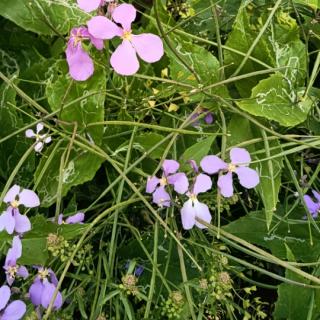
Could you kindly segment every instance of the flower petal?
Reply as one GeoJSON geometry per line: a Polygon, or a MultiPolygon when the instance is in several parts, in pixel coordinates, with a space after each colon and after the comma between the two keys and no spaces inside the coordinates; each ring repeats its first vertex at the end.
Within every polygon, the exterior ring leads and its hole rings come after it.
{"type": "MultiPolygon", "coordinates": [[[[41,305],[45,308],[47,309],[53,297],[56,287],[51,283],[45,280],[43,284],[43,292],[41,298],[41,305]]],[[[61,308],[62,304],[62,296],[60,292],[58,290],[58,293],[56,297],[53,305],[55,309],[57,309],[61,308]]]]}
{"type": "Polygon", "coordinates": [[[233,194],[233,189],[232,174],[233,173],[229,172],[228,173],[219,177],[218,180],[217,184],[220,190],[220,193],[225,197],[231,197],[233,194]]]}
{"type": "Polygon", "coordinates": [[[81,223],[83,222],[85,217],[84,213],[80,212],[77,213],[67,218],[66,221],[67,224],[72,224],[81,223]]]}
{"type": "Polygon", "coordinates": [[[306,205],[308,209],[311,214],[315,214],[318,210],[319,205],[313,201],[311,197],[308,195],[304,195],[304,200],[306,205]]]}
{"type": "Polygon", "coordinates": [[[15,226],[15,220],[13,216],[12,217],[11,209],[13,208],[9,207],[1,216],[0,214],[0,231],[5,230],[6,230],[8,234],[12,234],[14,230],[15,226]]]}
{"type": "Polygon", "coordinates": [[[320,193],[316,192],[318,191],[312,190],[312,192],[314,196],[317,200],[319,203],[320,205],[320,193]]]}
{"type": "Polygon", "coordinates": [[[15,185],[11,187],[6,194],[3,200],[4,202],[9,203],[15,200],[18,194],[19,194],[20,188],[18,185],[15,185]]]}
{"type": "Polygon", "coordinates": [[[100,6],[101,0],[77,0],[77,5],[78,3],[79,8],[86,12],[90,12],[96,10],[100,6]]]}
{"type": "Polygon", "coordinates": [[[35,134],[33,130],[31,129],[29,129],[25,131],[25,134],[27,138],[30,138],[35,137],[35,134]]]}
{"type": "Polygon", "coordinates": [[[251,161],[251,158],[249,153],[246,149],[242,148],[239,148],[235,147],[237,148],[232,148],[230,151],[230,155],[231,163],[234,164],[247,166],[251,161]]]}
{"type": "Polygon", "coordinates": [[[4,311],[1,317],[1,320],[18,320],[22,318],[26,312],[26,306],[24,302],[20,300],[16,300],[16,301],[11,302],[4,311]]]}
{"type": "Polygon", "coordinates": [[[131,41],[140,58],[145,61],[151,63],[155,62],[160,60],[164,53],[163,44],[163,43],[160,37],[156,35],[150,33],[146,33],[144,34],[136,35],[132,35],[132,37],[131,41]]]}
{"type": "Polygon", "coordinates": [[[38,306],[41,304],[41,299],[43,292],[44,287],[40,279],[38,278],[36,278],[33,283],[29,289],[29,293],[30,299],[33,304],[33,305],[38,306]]]}
{"type": "Polygon", "coordinates": [[[29,273],[26,267],[24,266],[20,266],[17,271],[17,274],[18,276],[24,278],[22,279],[26,279],[29,275],[29,273]]]}
{"type": "Polygon", "coordinates": [[[153,193],[156,188],[160,182],[160,179],[154,176],[150,177],[148,177],[146,187],[146,192],[149,193],[153,193]]]}
{"type": "Polygon", "coordinates": [[[219,172],[220,170],[227,169],[227,167],[228,167],[226,163],[218,157],[213,155],[208,155],[203,158],[200,163],[202,170],[209,174],[214,174],[219,172]]]}
{"type": "Polygon", "coordinates": [[[116,49],[113,53],[110,59],[110,63],[111,65],[118,74],[127,76],[135,74],[138,71],[139,67],[139,62],[136,55],[136,51],[128,40],[123,40],[123,41],[116,49]]]}
{"type": "Polygon", "coordinates": [[[15,231],[18,233],[24,233],[31,230],[31,225],[30,221],[28,217],[24,215],[21,215],[17,209],[14,214],[15,224],[15,231]]]}
{"type": "Polygon", "coordinates": [[[5,262],[5,266],[14,265],[15,265],[17,260],[21,257],[22,253],[22,246],[21,241],[19,236],[15,236],[13,239],[12,244],[12,246],[8,251],[5,262]]]}
{"type": "Polygon", "coordinates": [[[135,20],[136,16],[136,10],[134,6],[130,4],[121,4],[114,9],[112,13],[112,17],[113,19],[116,23],[120,23],[125,31],[130,31],[131,29],[131,23],[135,20]]]}
{"type": "Polygon", "coordinates": [[[46,137],[43,141],[46,143],[46,144],[51,142],[52,139],[51,136],[46,137]]]}
{"type": "Polygon", "coordinates": [[[87,23],[89,33],[95,38],[100,39],[111,39],[116,36],[121,36],[122,34],[122,30],[117,25],[107,18],[103,16],[96,16],[92,18],[91,18],[87,23]]]}
{"type": "Polygon", "coordinates": [[[206,191],[210,190],[212,186],[212,182],[210,177],[208,175],[200,173],[196,178],[193,188],[193,192],[196,196],[197,195],[200,193],[206,192],[206,191]]]}
{"type": "Polygon", "coordinates": [[[19,195],[19,203],[23,204],[26,207],[31,208],[36,207],[40,205],[40,201],[39,198],[35,192],[31,190],[25,189],[23,189],[21,193],[19,195]]]}
{"type": "Polygon", "coordinates": [[[195,220],[196,212],[193,206],[193,203],[191,199],[190,199],[186,201],[181,209],[181,215],[182,225],[185,230],[187,230],[192,229],[196,221],[195,220]]]}
{"type": "Polygon", "coordinates": [[[214,119],[213,114],[212,112],[208,112],[205,117],[204,120],[206,123],[207,124],[212,124],[214,119]]]}
{"type": "Polygon", "coordinates": [[[174,189],[177,193],[182,194],[186,193],[188,189],[189,185],[188,179],[185,173],[180,172],[167,177],[167,181],[168,179],[168,183],[174,186],[174,189]]]}
{"type": "Polygon", "coordinates": [[[4,285],[0,287],[0,310],[3,310],[7,304],[10,298],[11,294],[10,288],[8,286],[4,285]]]}
{"type": "Polygon", "coordinates": [[[170,174],[172,174],[176,172],[179,169],[180,165],[177,161],[173,160],[171,160],[165,159],[162,164],[162,168],[166,177],[170,174]]]}
{"type": "MultiPolygon", "coordinates": [[[[197,217],[203,220],[209,224],[210,224],[212,217],[210,213],[209,209],[207,205],[198,201],[199,200],[194,200],[194,208],[196,212],[196,217],[197,217]]],[[[198,228],[202,229],[207,228],[206,226],[200,223],[196,220],[195,219],[195,223],[198,228]]]]}
{"type": "Polygon", "coordinates": [[[259,184],[260,180],[259,176],[256,170],[252,169],[248,167],[237,167],[235,170],[235,171],[238,176],[240,184],[244,187],[249,189],[252,188],[253,188],[259,184]]]}
{"type": "Polygon", "coordinates": [[[158,187],[153,194],[153,202],[157,204],[161,207],[170,207],[171,203],[171,199],[170,196],[165,189],[165,187],[163,186],[158,187]]]}
{"type": "Polygon", "coordinates": [[[66,53],[67,61],[69,68],[69,73],[72,78],[77,81],[84,81],[88,79],[93,74],[94,70],[94,65],[92,60],[88,53],[79,46],[80,47],[70,49],[69,47],[67,48],[66,53]]]}
{"type": "Polygon", "coordinates": [[[96,38],[91,35],[89,35],[91,43],[93,44],[96,49],[101,50],[104,48],[104,41],[101,39],[96,38]]]}
{"type": "Polygon", "coordinates": [[[39,132],[43,130],[44,126],[43,123],[38,123],[36,127],[36,131],[38,135],[39,133],[39,132]]]}
{"type": "Polygon", "coordinates": [[[41,141],[39,142],[35,145],[34,150],[37,152],[41,152],[42,148],[43,150],[44,143],[41,141]]]}

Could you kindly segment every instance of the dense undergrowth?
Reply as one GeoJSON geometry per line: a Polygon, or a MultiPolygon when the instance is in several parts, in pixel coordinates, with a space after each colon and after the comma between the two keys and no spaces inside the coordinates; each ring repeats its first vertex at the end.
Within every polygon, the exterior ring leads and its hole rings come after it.
{"type": "Polygon", "coordinates": [[[45,0],[0,0],[0,7],[0,68],[0,200],[2,212],[0,216],[0,257],[3,268],[0,274],[0,319],[204,319],[320,319],[320,231],[318,214],[320,210],[320,130],[319,89],[320,51],[320,7],[317,0],[219,0],[139,0],[135,1],[45,0]]]}

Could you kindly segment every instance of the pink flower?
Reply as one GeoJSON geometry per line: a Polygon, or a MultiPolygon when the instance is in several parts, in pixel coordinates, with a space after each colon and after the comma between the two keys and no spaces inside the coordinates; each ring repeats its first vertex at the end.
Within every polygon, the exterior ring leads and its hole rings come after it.
{"type": "Polygon", "coordinates": [[[94,38],[88,31],[86,27],[81,27],[77,28],[72,28],[70,38],[68,42],[66,52],[67,62],[69,66],[69,72],[71,77],[75,80],[80,81],[84,81],[88,79],[92,75],[94,71],[94,65],[92,60],[88,53],[83,49],[82,44],[82,40],[89,40],[98,50],[102,50],[104,46],[103,40],[94,38]]]}
{"type": "Polygon", "coordinates": [[[143,60],[150,63],[160,60],[164,53],[163,44],[161,38],[156,35],[150,33],[146,33],[139,35],[132,35],[131,24],[136,19],[136,10],[132,4],[122,4],[115,8],[112,14],[112,17],[116,24],[104,16],[95,16],[87,22],[89,33],[96,38],[101,39],[111,39],[117,36],[123,40],[113,53],[110,60],[111,65],[118,74],[125,75],[132,75],[138,71],[139,67],[139,62],[136,54],[143,60]],[[122,28],[117,25],[116,23],[120,24],[122,28]]]}

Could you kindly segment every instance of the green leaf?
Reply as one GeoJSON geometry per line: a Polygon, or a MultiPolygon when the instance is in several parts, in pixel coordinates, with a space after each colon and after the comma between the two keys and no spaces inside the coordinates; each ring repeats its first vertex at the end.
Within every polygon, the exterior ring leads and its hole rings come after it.
{"type": "Polygon", "coordinates": [[[48,35],[65,34],[69,32],[72,27],[84,24],[90,16],[82,11],[73,0],[31,0],[33,1],[25,0],[17,0],[13,1],[9,0],[0,0],[0,15],[12,21],[26,30],[41,34],[48,35]]]}
{"type": "MultiPolygon", "coordinates": [[[[260,182],[257,188],[261,196],[264,206],[266,218],[267,227],[269,228],[271,224],[273,216],[277,206],[279,193],[281,185],[281,176],[283,165],[283,157],[278,157],[270,160],[259,162],[259,168],[260,182]]],[[[266,148],[273,148],[269,151],[271,156],[281,153],[281,147],[279,141],[266,141],[267,145],[266,148]]],[[[258,159],[262,159],[268,157],[267,153],[258,153],[257,156],[258,159]]]]}
{"type": "MultiPolygon", "coordinates": [[[[307,222],[301,218],[305,215],[303,208],[299,208],[295,214],[296,218],[301,220],[290,224],[290,229],[286,220],[281,221],[277,228],[270,234],[268,231],[265,215],[263,211],[252,212],[245,216],[223,227],[227,231],[245,240],[268,249],[276,256],[282,259],[286,259],[287,258],[285,245],[288,245],[295,256],[299,258],[300,261],[307,262],[313,262],[317,260],[320,252],[320,235],[316,233],[313,233],[313,240],[314,244],[310,244],[309,236],[310,238],[307,222]]],[[[284,214],[278,210],[277,215],[281,217],[284,214]]],[[[272,223],[271,228],[276,223],[272,223]]]]}
{"type": "MultiPolygon", "coordinates": [[[[145,152],[152,148],[154,145],[158,143],[165,138],[163,135],[156,133],[151,132],[149,133],[145,133],[140,135],[135,138],[134,145],[134,149],[136,145],[137,144],[141,146],[143,151],[145,152]]],[[[162,144],[162,145],[152,152],[149,156],[154,159],[161,158],[165,149],[165,144],[162,144]]]]}
{"type": "Polygon", "coordinates": [[[290,85],[290,81],[283,76],[282,74],[278,72],[266,79],[260,81],[258,85],[253,88],[250,99],[241,101],[237,103],[240,108],[256,116],[260,116],[270,120],[278,121],[282,126],[294,126],[306,120],[309,111],[313,103],[313,101],[308,97],[304,98],[302,97],[304,90],[297,91],[290,85]]]}
{"type": "Polygon", "coordinates": [[[23,253],[21,258],[19,260],[19,264],[30,265],[45,265],[47,260],[49,259],[49,254],[47,248],[47,238],[50,233],[58,234],[62,236],[67,240],[71,240],[80,235],[81,235],[86,226],[85,224],[70,224],[58,225],[48,221],[42,216],[39,215],[31,219],[32,225],[32,230],[25,234],[22,240],[23,253]]]}
{"type": "Polygon", "coordinates": [[[94,75],[86,81],[82,82],[76,82],[70,78],[59,64],[59,61],[55,67],[56,74],[61,70],[62,74],[56,76],[54,80],[48,83],[46,89],[46,94],[52,111],[61,110],[60,116],[59,118],[64,121],[70,122],[70,125],[65,125],[64,127],[66,131],[72,133],[74,127],[72,124],[76,122],[77,124],[77,132],[83,133],[85,137],[96,144],[100,144],[102,139],[103,131],[103,125],[86,128],[91,122],[100,122],[104,120],[104,106],[105,96],[103,93],[106,87],[106,73],[104,68],[100,67],[96,67],[94,75]],[[75,103],[72,102],[86,95],[91,95],[75,103]],[[72,103],[70,106],[63,107],[68,103],[72,103]]]}
{"type": "Polygon", "coordinates": [[[197,164],[199,164],[202,158],[208,154],[213,143],[216,137],[217,136],[213,135],[198,142],[192,145],[192,146],[185,150],[186,151],[182,154],[181,159],[185,162],[190,161],[188,160],[193,160],[197,162],[197,164]]]}
{"type": "MultiPolygon", "coordinates": [[[[316,307],[315,299],[314,298],[315,294],[315,290],[310,288],[303,288],[294,286],[287,283],[284,283],[278,286],[278,299],[275,305],[275,309],[273,315],[275,320],[280,320],[284,319],[289,320],[298,320],[313,319],[308,316],[310,313],[315,315],[319,315],[319,308],[316,307]]],[[[289,270],[286,270],[286,278],[292,280],[302,283],[308,284],[308,281],[304,278],[289,270]]],[[[288,246],[286,246],[287,252],[287,257],[289,261],[295,262],[295,258],[293,254],[288,246]]]]}
{"type": "MultiPolygon", "coordinates": [[[[216,57],[204,48],[189,41],[182,37],[174,36],[172,39],[173,46],[175,47],[178,54],[188,66],[192,68],[194,72],[199,78],[201,85],[205,86],[219,81],[220,77],[220,70],[219,72],[220,64],[216,57]]],[[[170,59],[170,75],[172,79],[198,87],[199,85],[195,75],[186,67],[168,47],[166,53],[170,59]]],[[[218,93],[224,97],[228,96],[225,86],[221,86],[208,91],[213,94],[218,93]]],[[[192,101],[200,100],[201,95],[199,94],[190,97],[192,101]]]]}
{"type": "MultiPolygon", "coordinates": [[[[62,175],[62,192],[61,197],[65,196],[71,187],[76,186],[88,181],[92,180],[96,172],[104,160],[100,157],[94,154],[76,147],[74,147],[70,153],[69,160],[62,175]]],[[[46,168],[45,173],[37,187],[37,193],[41,200],[41,207],[48,207],[56,201],[59,179],[60,160],[67,147],[66,143],[59,146],[53,155],[51,161],[46,168]]],[[[41,160],[37,168],[34,176],[36,182],[39,177],[49,157],[54,150],[55,144],[53,144],[47,150],[41,160]]]]}

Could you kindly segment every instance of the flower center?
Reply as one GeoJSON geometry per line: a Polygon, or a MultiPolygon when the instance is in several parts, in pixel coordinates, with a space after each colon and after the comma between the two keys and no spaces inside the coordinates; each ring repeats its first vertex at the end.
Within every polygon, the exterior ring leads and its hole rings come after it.
{"type": "Polygon", "coordinates": [[[44,268],[46,269],[39,270],[38,273],[40,277],[42,280],[47,278],[49,274],[49,273],[48,269],[44,268]]]}
{"type": "Polygon", "coordinates": [[[189,195],[189,198],[193,201],[197,200],[197,198],[196,194],[193,194],[193,193],[189,195]]]}
{"type": "Polygon", "coordinates": [[[11,206],[14,208],[18,208],[19,204],[19,201],[18,200],[14,200],[11,202],[11,206]]]}
{"type": "Polygon", "coordinates": [[[7,270],[6,271],[6,272],[9,276],[11,278],[15,278],[15,276],[18,270],[17,266],[9,266],[7,270]]]}
{"type": "Polygon", "coordinates": [[[124,31],[121,37],[124,41],[125,40],[131,41],[132,37],[132,35],[131,31],[124,31]]]}
{"type": "Polygon", "coordinates": [[[167,179],[164,177],[163,176],[160,180],[160,185],[163,186],[167,185],[168,183],[167,179]]]}
{"type": "Polygon", "coordinates": [[[229,164],[228,165],[228,171],[231,172],[235,172],[236,168],[236,165],[235,165],[231,163],[229,164]]]}

